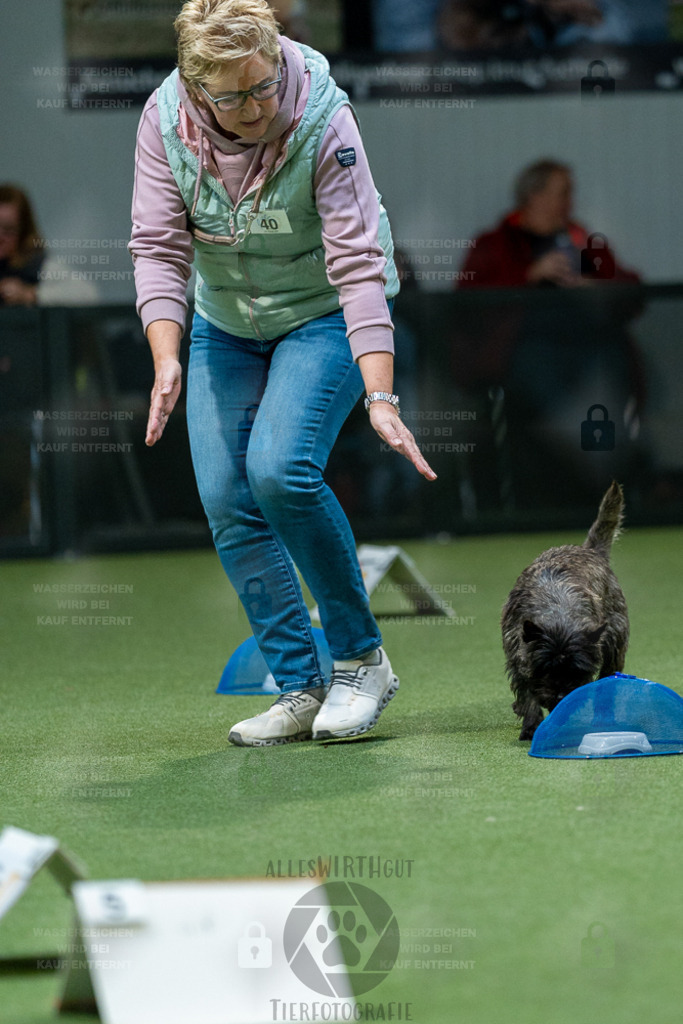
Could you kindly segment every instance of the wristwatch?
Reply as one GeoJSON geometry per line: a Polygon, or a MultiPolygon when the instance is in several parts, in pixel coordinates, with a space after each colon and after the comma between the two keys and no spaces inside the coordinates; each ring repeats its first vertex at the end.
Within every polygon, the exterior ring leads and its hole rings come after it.
{"type": "Polygon", "coordinates": [[[369,410],[370,404],[375,401],[382,401],[390,403],[394,407],[397,414],[400,414],[399,397],[395,395],[384,392],[373,392],[368,394],[364,401],[366,411],[369,410]]]}

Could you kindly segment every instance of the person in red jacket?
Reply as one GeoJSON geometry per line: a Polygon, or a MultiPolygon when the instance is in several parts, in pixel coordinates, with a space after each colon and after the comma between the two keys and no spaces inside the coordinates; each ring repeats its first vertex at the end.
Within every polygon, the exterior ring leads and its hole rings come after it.
{"type": "MultiPolygon", "coordinates": [[[[606,261],[605,269],[614,267],[614,275],[592,277],[581,274],[581,252],[588,247],[589,232],[572,219],[573,183],[570,166],[545,158],[522,170],[515,185],[515,210],[504,217],[496,228],[479,236],[469,253],[457,286],[464,288],[522,287],[527,285],[573,287],[585,286],[597,280],[611,280],[622,283],[638,284],[640,280],[637,274],[620,266],[608,246],[599,258],[606,261]]],[[[596,242],[596,251],[603,244],[596,242]]]]}
{"type": "MultiPolygon", "coordinates": [[[[494,386],[504,395],[508,448],[515,455],[510,467],[512,492],[518,505],[571,500],[587,480],[585,459],[570,423],[584,419],[587,401],[603,404],[620,424],[620,438],[625,438],[625,424],[639,414],[645,402],[645,373],[638,347],[628,325],[644,305],[638,289],[611,288],[614,284],[638,286],[639,274],[620,265],[603,236],[589,245],[589,232],[572,217],[573,184],[570,166],[545,158],[522,170],[515,184],[515,207],[494,229],[479,236],[467,255],[456,287],[491,291],[474,305],[465,304],[451,330],[452,371],[455,385],[468,395],[484,395],[494,386]],[[543,290],[547,299],[530,297],[527,303],[494,289],[543,290]],[[582,262],[582,252],[594,249],[596,256],[582,262]]],[[[620,461],[619,470],[624,475],[629,468],[620,461]]],[[[617,456],[628,455],[623,443],[617,456]]]]}

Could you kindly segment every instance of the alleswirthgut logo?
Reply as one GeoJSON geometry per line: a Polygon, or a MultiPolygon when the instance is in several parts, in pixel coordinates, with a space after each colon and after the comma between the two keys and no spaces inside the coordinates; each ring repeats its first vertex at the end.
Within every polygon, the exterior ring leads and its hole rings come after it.
{"type": "Polygon", "coordinates": [[[394,966],[400,948],[400,931],[394,913],[382,897],[368,887],[352,882],[332,882],[312,888],[300,899],[288,915],[283,934],[284,951],[288,962],[298,979],[314,991],[327,996],[346,996],[349,979],[355,995],[365,993],[380,983],[394,966]]]}

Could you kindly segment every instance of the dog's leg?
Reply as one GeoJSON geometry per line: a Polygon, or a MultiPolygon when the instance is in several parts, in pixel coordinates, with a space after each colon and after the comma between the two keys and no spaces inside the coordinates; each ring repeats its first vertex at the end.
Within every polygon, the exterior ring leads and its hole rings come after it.
{"type": "Polygon", "coordinates": [[[529,710],[524,717],[522,727],[519,738],[520,741],[531,740],[537,728],[543,720],[544,716],[541,708],[537,705],[535,710],[529,710]]]}
{"type": "Polygon", "coordinates": [[[515,701],[512,706],[514,712],[523,719],[519,740],[523,741],[532,739],[536,729],[543,720],[543,710],[533,698],[528,697],[523,701],[515,701]]]}
{"type": "Polygon", "coordinates": [[[623,646],[618,648],[610,647],[603,651],[602,663],[599,678],[604,678],[612,675],[616,672],[623,672],[625,661],[626,650],[623,646]]]}

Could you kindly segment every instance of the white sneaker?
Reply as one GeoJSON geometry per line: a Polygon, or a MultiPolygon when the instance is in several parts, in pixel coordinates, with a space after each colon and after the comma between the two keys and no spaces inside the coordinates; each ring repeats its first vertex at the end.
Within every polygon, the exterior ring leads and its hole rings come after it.
{"type": "Polygon", "coordinates": [[[282,694],[268,710],[254,717],[240,722],[233,726],[229,734],[228,740],[236,745],[247,746],[275,745],[310,739],[312,735],[312,724],[320,709],[325,696],[325,687],[290,691],[282,694]]]}
{"type": "Polygon", "coordinates": [[[327,696],[313,724],[313,736],[315,740],[353,736],[367,732],[375,725],[382,710],[394,696],[399,687],[399,678],[393,674],[389,660],[384,651],[380,646],[378,664],[371,664],[361,661],[334,662],[331,681],[327,696]]]}

